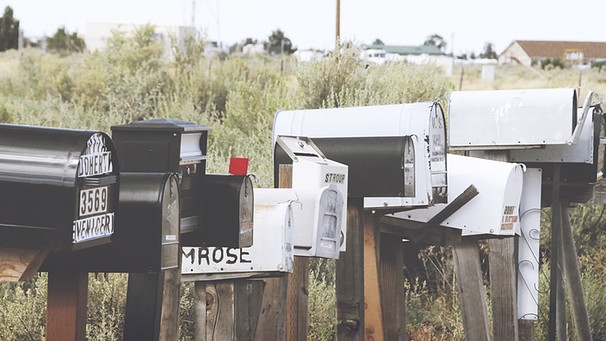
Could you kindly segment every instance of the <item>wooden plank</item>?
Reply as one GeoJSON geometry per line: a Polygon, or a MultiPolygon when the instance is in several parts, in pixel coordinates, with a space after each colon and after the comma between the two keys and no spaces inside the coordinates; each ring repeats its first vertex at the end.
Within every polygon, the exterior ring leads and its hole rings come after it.
{"type": "Polygon", "coordinates": [[[476,241],[470,238],[464,238],[461,242],[453,245],[453,257],[457,288],[459,294],[461,311],[465,336],[467,340],[481,341],[486,340],[490,340],[490,333],[485,294],[479,256],[479,247],[476,241]]]}
{"type": "Polygon", "coordinates": [[[206,341],[207,319],[207,300],[211,302],[211,298],[208,295],[206,291],[207,286],[205,282],[194,282],[194,300],[193,304],[194,308],[194,341],[206,341]]]}
{"type": "Polygon", "coordinates": [[[261,280],[237,280],[233,282],[235,283],[234,294],[235,332],[236,340],[251,341],[255,339],[260,309],[262,301],[265,282],[261,280]]]}
{"type": "Polygon", "coordinates": [[[211,297],[208,302],[207,313],[207,340],[236,340],[235,329],[234,296],[234,283],[229,281],[207,284],[207,292],[211,297]]]}
{"type": "Polygon", "coordinates": [[[364,276],[363,269],[364,259],[363,206],[363,199],[359,198],[348,198],[347,229],[347,251],[339,256],[336,266],[336,287],[337,309],[337,338],[339,341],[348,340],[364,340],[365,333],[364,328],[364,276]]]}
{"type": "Polygon", "coordinates": [[[307,340],[308,324],[308,298],[309,276],[309,257],[297,257],[294,258],[293,273],[287,275],[287,300],[286,305],[287,309],[286,322],[286,341],[307,340]]]}
{"type": "Polygon", "coordinates": [[[168,341],[172,340],[177,341],[178,339],[179,311],[181,275],[180,267],[174,269],[164,270],[163,283],[161,283],[163,289],[160,322],[159,339],[168,341]]]}
{"type": "Polygon", "coordinates": [[[571,225],[568,205],[564,204],[562,207],[562,253],[564,276],[570,304],[575,324],[576,340],[592,340],[591,330],[586,306],[577,254],[571,225]]]}
{"type": "Polygon", "coordinates": [[[384,338],[383,329],[384,331],[381,303],[381,292],[379,286],[379,274],[377,253],[380,246],[377,241],[378,237],[376,231],[372,212],[366,211],[364,215],[364,304],[365,338],[368,340],[382,341],[384,338]]]}
{"type": "Polygon", "coordinates": [[[515,238],[511,237],[502,239],[488,239],[489,252],[490,282],[490,291],[492,308],[493,332],[495,340],[517,340],[519,336],[517,313],[517,289],[516,264],[514,255],[516,255],[515,238]]]}
{"type": "Polygon", "coordinates": [[[285,326],[287,282],[279,278],[271,278],[265,280],[265,287],[258,322],[255,340],[261,341],[270,340],[284,340],[286,336],[285,326]]]}
{"type": "Polygon", "coordinates": [[[401,239],[388,235],[381,235],[379,265],[380,263],[380,277],[379,281],[381,290],[381,303],[383,315],[384,331],[385,340],[391,340],[404,341],[408,340],[406,325],[405,296],[404,285],[404,275],[403,270],[404,266],[403,243],[401,239]]]}
{"type": "Polygon", "coordinates": [[[46,320],[46,341],[78,341],[86,339],[87,297],[88,291],[88,274],[83,272],[66,272],[52,271],[48,273],[48,290],[46,320]]]}
{"type": "Polygon", "coordinates": [[[26,281],[32,279],[49,253],[45,250],[36,250],[13,248],[0,248],[0,281],[8,281],[12,282],[21,281],[26,281]]]}

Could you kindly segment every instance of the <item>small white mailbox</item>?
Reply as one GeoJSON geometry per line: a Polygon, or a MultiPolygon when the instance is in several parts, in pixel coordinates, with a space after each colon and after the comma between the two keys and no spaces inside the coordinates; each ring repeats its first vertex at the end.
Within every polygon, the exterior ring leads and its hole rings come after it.
{"type": "Polygon", "coordinates": [[[345,251],[348,177],[348,166],[328,159],[324,155],[310,138],[305,137],[277,136],[277,143],[293,162],[292,175],[292,188],[260,189],[254,192],[259,203],[293,201],[294,233],[294,247],[295,255],[316,257],[333,258],[339,258],[339,251],[345,251]]]}
{"type": "Polygon", "coordinates": [[[388,209],[419,206],[426,206],[447,201],[446,130],[443,111],[437,102],[422,102],[418,103],[307,110],[278,111],[275,116],[273,131],[275,152],[274,156],[275,170],[278,164],[290,162],[276,142],[278,135],[309,136],[326,157],[349,166],[349,176],[348,197],[364,198],[364,207],[374,209],[388,209]]]}
{"type": "MultiPolygon", "coordinates": [[[[442,222],[441,226],[459,229],[465,234],[484,234],[505,236],[519,234],[520,230],[519,217],[519,208],[523,182],[523,166],[518,164],[467,157],[448,153],[448,165],[449,201],[451,201],[462,193],[471,185],[476,187],[479,194],[442,222]]],[[[432,207],[410,210],[393,214],[394,217],[425,223],[445,208],[447,204],[437,204],[432,207]]]]}
{"type": "Polygon", "coordinates": [[[293,271],[293,243],[292,229],[293,223],[292,206],[289,202],[266,204],[258,204],[255,194],[253,244],[249,247],[240,248],[230,247],[182,247],[182,273],[184,281],[194,281],[226,279],[246,277],[273,276],[277,274],[293,271]]]}

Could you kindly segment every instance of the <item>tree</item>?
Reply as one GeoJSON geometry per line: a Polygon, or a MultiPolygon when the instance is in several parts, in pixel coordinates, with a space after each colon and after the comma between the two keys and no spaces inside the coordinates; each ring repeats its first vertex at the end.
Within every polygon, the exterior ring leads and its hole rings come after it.
{"type": "Polygon", "coordinates": [[[283,53],[290,54],[294,53],[297,49],[292,47],[292,43],[289,38],[286,37],[282,31],[278,29],[271,34],[268,41],[263,45],[270,55],[273,55],[283,53]]]}
{"type": "Polygon", "coordinates": [[[447,43],[440,35],[434,34],[432,35],[427,37],[423,45],[426,46],[434,46],[438,47],[442,52],[446,49],[447,43]]]}
{"type": "Polygon", "coordinates": [[[19,20],[15,20],[13,16],[13,10],[9,5],[5,9],[4,15],[0,19],[0,51],[5,51],[11,49],[18,49],[19,29],[19,20]]]}
{"type": "Polygon", "coordinates": [[[65,29],[64,27],[60,27],[57,31],[53,36],[47,39],[47,46],[49,50],[62,54],[77,53],[83,52],[85,48],[85,43],[83,39],[77,36],[75,32],[70,35],[65,29]]]}
{"type": "Polygon", "coordinates": [[[377,38],[377,40],[376,38],[372,44],[373,45],[383,45],[383,46],[385,45],[383,41],[382,40],[377,38]]]}
{"type": "Polygon", "coordinates": [[[484,47],[484,48],[483,52],[479,55],[480,58],[493,59],[497,59],[498,57],[497,53],[494,51],[492,43],[487,42],[484,47]]]}

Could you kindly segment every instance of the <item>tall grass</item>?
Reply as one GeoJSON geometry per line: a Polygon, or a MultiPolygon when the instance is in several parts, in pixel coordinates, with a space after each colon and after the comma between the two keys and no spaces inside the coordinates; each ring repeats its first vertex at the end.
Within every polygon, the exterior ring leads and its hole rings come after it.
{"type": "MultiPolygon", "coordinates": [[[[382,65],[363,65],[354,47],[320,61],[302,63],[285,56],[230,56],[224,59],[206,57],[202,54],[204,43],[199,37],[188,42],[189,50],[169,59],[153,37],[153,30],[147,26],[131,37],[116,33],[104,51],[60,57],[35,50],[9,51],[0,54],[0,122],[18,124],[101,130],[110,133],[110,126],[142,119],[165,117],[190,121],[210,126],[207,173],[226,173],[230,156],[244,156],[250,159],[250,170],[259,180],[257,187],[273,187],[271,132],[274,115],[280,109],[323,108],[442,100],[461,83],[463,90],[539,87],[577,86],[584,92],[590,89],[606,93],[606,74],[595,70],[532,70],[522,67],[498,66],[494,82],[480,80],[480,67],[457,68],[451,77],[433,65],[413,65],[405,63],[393,63],[382,65]]],[[[421,249],[418,255],[424,274],[406,281],[407,328],[414,340],[462,340],[463,334],[449,248],[421,249]]],[[[47,276],[39,273],[33,280],[23,283],[0,283],[0,340],[40,340],[44,338],[45,309],[47,276]]],[[[89,302],[87,336],[91,340],[120,340],[125,306],[126,274],[90,274],[89,279],[89,302]]],[[[606,310],[606,300],[603,293],[604,253],[594,252],[604,246],[598,225],[591,227],[599,211],[578,211],[577,236],[582,244],[579,248],[584,261],[584,277],[593,327],[603,330],[604,320],[597,312],[606,310]]],[[[318,260],[311,263],[309,295],[310,316],[309,340],[335,340],[336,308],[334,262],[318,260]]],[[[194,292],[190,284],[183,284],[181,307],[181,339],[190,341],[192,332],[191,301],[194,292]]],[[[538,331],[543,331],[543,321],[539,321],[538,331]]]]}

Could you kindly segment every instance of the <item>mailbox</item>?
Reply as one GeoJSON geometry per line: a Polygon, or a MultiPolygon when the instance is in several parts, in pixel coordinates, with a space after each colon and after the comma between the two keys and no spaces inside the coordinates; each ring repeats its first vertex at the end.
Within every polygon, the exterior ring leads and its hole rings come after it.
{"type": "Polygon", "coordinates": [[[103,132],[1,124],[0,129],[0,246],[11,247],[68,251],[81,249],[110,242],[115,226],[115,211],[118,198],[118,166],[116,160],[116,152],[112,140],[103,132]]]}
{"type": "MultiPolygon", "coordinates": [[[[463,192],[469,185],[474,185],[477,189],[479,194],[440,224],[443,226],[463,230],[463,234],[480,234],[506,236],[514,235],[520,233],[519,209],[523,183],[523,166],[519,164],[448,154],[448,180],[450,201],[463,192]]],[[[393,214],[393,216],[403,219],[420,222],[427,222],[444,208],[447,204],[438,204],[432,207],[410,210],[393,214]]]]}
{"type": "Polygon", "coordinates": [[[604,119],[601,107],[593,102],[593,92],[588,93],[581,108],[577,108],[576,91],[572,89],[533,89],[525,90],[468,91],[452,92],[450,100],[450,139],[452,149],[466,149],[471,156],[482,157],[485,151],[491,149],[508,149],[512,161],[523,163],[530,167],[543,169],[543,205],[549,206],[554,164],[559,164],[561,168],[560,182],[563,186],[562,195],[572,202],[584,203],[593,196],[593,185],[602,166],[598,164],[599,150],[603,148],[600,144],[600,133],[604,119]]]}
{"type": "Polygon", "coordinates": [[[349,177],[348,196],[364,198],[364,207],[375,209],[391,209],[404,207],[425,206],[447,202],[446,145],[446,133],[442,108],[437,102],[424,102],[419,103],[308,110],[278,111],[275,116],[273,131],[275,151],[274,155],[275,171],[279,163],[290,163],[285,153],[276,142],[278,135],[306,136],[312,139],[326,157],[349,166],[349,177]]]}
{"type": "Polygon", "coordinates": [[[180,264],[180,234],[179,230],[180,214],[179,208],[180,200],[178,178],[175,173],[144,173],[122,172],[120,176],[120,191],[118,207],[116,213],[116,231],[111,239],[113,243],[79,251],[75,254],[59,253],[51,254],[46,260],[41,269],[45,271],[52,269],[92,272],[118,272],[141,273],[178,268],[180,264]]]}
{"type": "Polygon", "coordinates": [[[179,174],[179,184],[181,196],[181,222],[182,244],[187,245],[202,245],[202,241],[197,236],[192,234],[203,223],[200,217],[203,211],[203,189],[206,170],[207,137],[209,131],[213,128],[194,123],[171,119],[160,118],[134,122],[122,125],[112,126],[112,135],[120,160],[121,170],[128,172],[173,172],[179,174]]]}
{"type": "Polygon", "coordinates": [[[264,277],[278,275],[293,271],[293,254],[292,239],[293,219],[292,204],[288,202],[261,204],[255,202],[254,209],[254,233],[252,246],[243,248],[225,247],[184,247],[182,251],[182,281],[195,281],[228,279],[248,277],[264,277]]]}
{"type": "Polygon", "coordinates": [[[198,240],[202,241],[204,245],[248,247],[253,244],[253,223],[254,201],[253,183],[250,176],[207,174],[205,178],[204,209],[204,221],[199,230],[193,233],[199,235],[198,240]]]}

